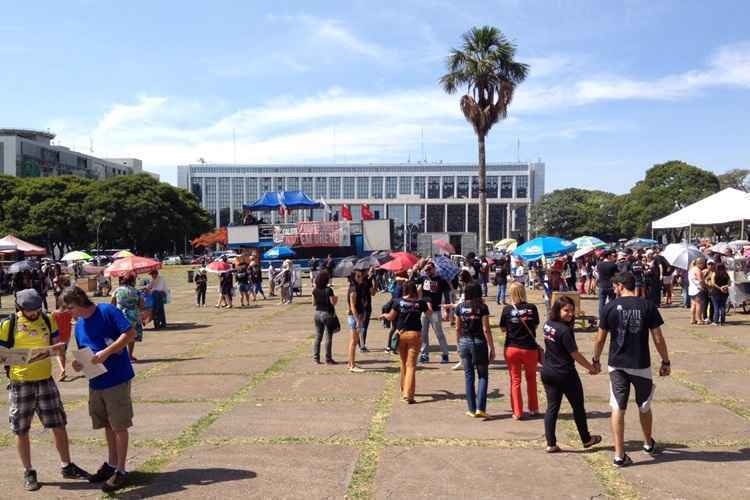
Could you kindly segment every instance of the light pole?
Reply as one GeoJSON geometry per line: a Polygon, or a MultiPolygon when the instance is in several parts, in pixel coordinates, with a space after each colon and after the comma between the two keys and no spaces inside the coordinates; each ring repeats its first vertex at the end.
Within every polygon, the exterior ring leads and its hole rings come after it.
{"type": "Polygon", "coordinates": [[[101,217],[97,225],[96,234],[96,239],[97,261],[99,260],[100,256],[100,240],[99,238],[100,234],[100,230],[102,223],[104,223],[106,219],[106,217],[101,217]]]}

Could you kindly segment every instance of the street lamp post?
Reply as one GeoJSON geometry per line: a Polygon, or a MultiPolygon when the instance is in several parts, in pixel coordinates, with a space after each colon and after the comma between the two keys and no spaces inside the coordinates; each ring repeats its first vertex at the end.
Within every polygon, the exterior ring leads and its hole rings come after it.
{"type": "Polygon", "coordinates": [[[96,236],[97,262],[100,258],[100,230],[102,223],[104,223],[106,219],[105,217],[102,217],[98,223],[97,225],[96,236]]]}

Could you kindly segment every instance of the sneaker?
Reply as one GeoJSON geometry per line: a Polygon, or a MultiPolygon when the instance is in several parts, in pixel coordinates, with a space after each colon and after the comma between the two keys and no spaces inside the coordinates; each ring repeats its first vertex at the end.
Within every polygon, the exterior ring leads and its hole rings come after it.
{"type": "Polygon", "coordinates": [[[652,437],[650,446],[648,446],[644,443],[643,447],[643,451],[648,454],[653,456],[658,454],[661,453],[661,449],[657,447],[657,443],[656,442],[652,437]]]}
{"type": "Polygon", "coordinates": [[[37,474],[35,470],[27,470],[24,474],[24,489],[27,491],[36,491],[41,487],[37,480],[37,474]]]}
{"type": "Polygon", "coordinates": [[[420,355],[419,359],[419,363],[429,363],[429,357],[424,355],[420,355]]]}
{"type": "Polygon", "coordinates": [[[441,363],[444,364],[450,363],[449,362],[449,356],[447,355],[442,355],[441,363]]]}
{"type": "Polygon", "coordinates": [[[462,361],[460,361],[454,365],[451,369],[451,370],[455,371],[462,370],[463,368],[462,361]]]}
{"type": "Polygon", "coordinates": [[[108,493],[113,492],[124,487],[127,483],[127,474],[120,471],[116,471],[107,481],[103,483],[102,488],[101,488],[103,492],[108,493]]]}
{"type": "Polygon", "coordinates": [[[331,359],[329,359],[325,361],[326,365],[334,365],[338,364],[335,360],[331,359]]]}
{"type": "Polygon", "coordinates": [[[473,418],[475,417],[475,413],[472,412],[467,410],[465,413],[466,416],[473,418]]]}
{"type": "Polygon", "coordinates": [[[386,353],[390,354],[391,352],[391,351],[390,347],[386,347],[385,350],[386,353]]]}
{"type": "Polygon", "coordinates": [[[365,370],[357,366],[354,366],[349,368],[349,372],[354,373],[364,373],[365,371],[365,370]]]}
{"type": "Polygon", "coordinates": [[[615,457],[613,460],[613,466],[620,468],[632,465],[633,462],[631,458],[626,454],[625,453],[623,458],[615,457]]]}
{"type": "Polygon", "coordinates": [[[366,346],[362,346],[361,348],[360,346],[360,351],[361,353],[365,353],[369,352],[369,350],[366,346]]]}
{"type": "Polygon", "coordinates": [[[474,415],[475,418],[487,418],[487,414],[486,412],[481,410],[477,410],[474,415]]]}
{"type": "Polygon", "coordinates": [[[83,479],[88,480],[92,476],[87,472],[80,468],[75,464],[71,462],[66,466],[61,469],[62,477],[66,479],[83,479]]]}
{"type": "Polygon", "coordinates": [[[102,465],[96,473],[92,475],[90,475],[88,479],[90,483],[99,483],[107,481],[116,471],[116,469],[105,462],[102,465]]]}

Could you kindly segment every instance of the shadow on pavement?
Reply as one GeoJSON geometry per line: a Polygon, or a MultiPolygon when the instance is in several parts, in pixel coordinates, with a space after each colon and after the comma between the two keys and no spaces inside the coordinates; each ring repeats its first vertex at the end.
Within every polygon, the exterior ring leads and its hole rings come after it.
{"type": "Polygon", "coordinates": [[[139,498],[150,498],[165,494],[184,492],[188,486],[205,486],[219,483],[251,479],[258,476],[255,472],[248,470],[221,468],[191,468],[161,473],[146,473],[135,471],[129,474],[130,485],[135,488],[117,495],[118,498],[134,499],[139,498]]]}
{"type": "Polygon", "coordinates": [[[152,363],[173,362],[181,362],[185,361],[202,360],[206,358],[194,357],[183,358],[175,357],[172,358],[150,358],[146,359],[142,358],[138,358],[137,364],[148,364],[152,363]]]}
{"type": "Polygon", "coordinates": [[[170,322],[164,327],[154,331],[162,331],[166,330],[171,331],[182,331],[189,330],[202,329],[210,327],[211,325],[197,323],[195,322],[190,322],[174,323],[170,322]]]}
{"type": "MultiPolygon", "coordinates": [[[[659,446],[663,449],[662,453],[654,456],[652,460],[634,462],[631,467],[638,466],[645,466],[660,463],[680,461],[715,462],[721,463],[736,462],[750,462],[750,448],[744,448],[736,450],[713,450],[709,451],[705,450],[690,451],[687,445],[675,443],[659,443],[659,446]]],[[[627,441],[625,444],[627,451],[633,451],[640,450],[643,443],[640,441],[627,441]]]]}

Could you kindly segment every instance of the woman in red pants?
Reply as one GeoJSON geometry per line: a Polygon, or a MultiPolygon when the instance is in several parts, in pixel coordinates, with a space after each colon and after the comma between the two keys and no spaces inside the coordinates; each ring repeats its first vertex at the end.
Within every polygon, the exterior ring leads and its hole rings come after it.
{"type": "Polygon", "coordinates": [[[504,308],[500,317],[500,326],[506,334],[504,353],[510,376],[511,386],[511,403],[514,420],[520,420],[523,416],[523,400],[521,388],[521,373],[525,372],[529,414],[534,415],[539,414],[536,380],[537,365],[540,361],[540,350],[535,338],[536,329],[540,322],[538,311],[535,305],[527,302],[525,288],[518,283],[513,283],[510,287],[509,293],[511,304],[504,308]]]}

